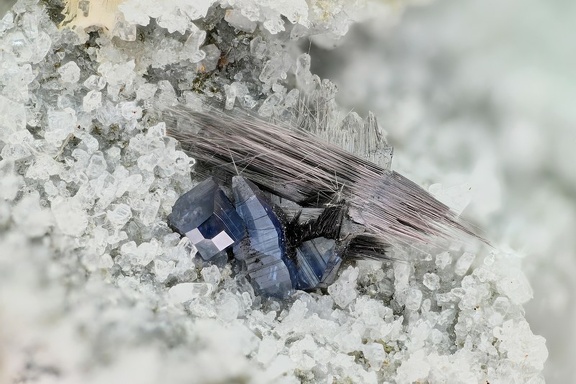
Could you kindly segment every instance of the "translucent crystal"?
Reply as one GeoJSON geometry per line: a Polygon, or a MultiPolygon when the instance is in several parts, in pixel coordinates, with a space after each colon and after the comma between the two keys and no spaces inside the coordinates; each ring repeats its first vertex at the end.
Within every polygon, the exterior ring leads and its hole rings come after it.
{"type": "Polygon", "coordinates": [[[299,85],[303,90],[307,91],[311,90],[313,83],[312,74],[310,71],[311,59],[309,54],[304,53],[297,57],[296,64],[295,75],[299,85]]]}
{"type": "Polygon", "coordinates": [[[237,88],[234,84],[236,83],[231,84],[233,85],[225,85],[224,88],[226,97],[225,108],[226,109],[230,110],[233,108],[237,95],[237,88]]]}
{"type": "Polygon", "coordinates": [[[123,13],[125,21],[130,23],[137,24],[144,26],[148,25],[151,17],[147,14],[152,13],[157,17],[160,13],[160,9],[158,6],[154,11],[151,7],[152,4],[148,2],[130,1],[124,1],[118,6],[119,10],[123,13]]]}
{"type": "Polygon", "coordinates": [[[88,165],[86,169],[86,175],[91,179],[95,179],[102,175],[107,169],[107,164],[102,152],[98,152],[93,154],[90,158],[88,165]]]}
{"type": "Polygon", "coordinates": [[[145,266],[149,264],[158,255],[160,250],[158,241],[154,239],[149,242],[145,242],[137,246],[133,240],[122,245],[120,249],[121,253],[129,260],[130,264],[135,265],[145,266]]]}
{"type": "Polygon", "coordinates": [[[206,31],[199,30],[190,34],[183,46],[183,51],[184,57],[189,59],[193,63],[198,63],[206,58],[206,51],[201,49],[200,48],[204,42],[206,35],[206,31]]]}
{"type": "Polygon", "coordinates": [[[98,91],[103,89],[106,85],[106,81],[103,77],[95,75],[91,75],[84,81],[83,85],[87,88],[92,91],[98,91]]]}
{"type": "Polygon", "coordinates": [[[137,120],[141,118],[142,116],[142,108],[138,107],[135,102],[126,102],[120,104],[121,112],[123,117],[128,120],[137,120]]]}
{"type": "Polygon", "coordinates": [[[158,86],[160,93],[158,96],[158,104],[160,108],[164,108],[176,105],[178,101],[177,100],[176,93],[174,89],[170,83],[166,80],[158,81],[158,86]]]}
{"type": "Polygon", "coordinates": [[[466,252],[457,260],[454,271],[457,275],[463,276],[469,269],[475,259],[476,255],[472,253],[466,252]]]}
{"type": "Polygon", "coordinates": [[[256,360],[265,365],[268,365],[277,355],[280,349],[279,345],[278,340],[271,336],[264,336],[262,340],[259,345],[258,351],[256,356],[256,360]]]}
{"type": "Polygon", "coordinates": [[[436,254],[436,259],[435,263],[440,269],[444,269],[445,268],[452,262],[452,258],[450,254],[447,252],[443,252],[437,255],[436,254]]]}
{"type": "Polygon", "coordinates": [[[145,83],[141,85],[137,88],[136,94],[136,98],[140,100],[147,100],[153,97],[156,92],[157,92],[158,88],[159,87],[155,84],[145,83]]]}
{"type": "Polygon", "coordinates": [[[281,55],[270,60],[265,64],[259,77],[260,81],[270,86],[276,81],[280,79],[286,78],[286,73],[291,65],[291,61],[287,56],[281,55]]]}
{"type": "Polygon", "coordinates": [[[422,300],[423,295],[422,291],[418,289],[413,288],[409,290],[407,295],[405,304],[406,308],[413,311],[417,311],[420,307],[422,300]]]}
{"type": "Polygon", "coordinates": [[[70,108],[61,111],[55,110],[48,112],[48,123],[45,135],[45,139],[50,143],[57,146],[61,144],[68,136],[74,132],[76,125],[76,114],[74,110],[70,108]]]}
{"type": "Polygon", "coordinates": [[[515,272],[511,272],[506,274],[499,279],[497,285],[498,291],[509,297],[514,303],[521,304],[525,303],[533,297],[533,291],[525,275],[520,270],[515,272]]]}
{"type": "Polygon", "coordinates": [[[80,78],[80,69],[75,61],[71,61],[58,68],[58,72],[60,76],[62,81],[66,83],[77,83],[80,78]]]}
{"type": "MultiPolygon", "coordinates": [[[[216,69],[219,60],[221,55],[221,53],[217,46],[213,44],[205,45],[200,51],[204,52],[204,57],[198,64],[198,70],[201,72],[210,72],[216,69]]],[[[192,59],[195,60],[195,58],[192,59]]]]}
{"type": "Polygon", "coordinates": [[[144,206],[139,215],[140,221],[145,225],[149,225],[156,221],[159,208],[160,208],[160,197],[156,194],[149,194],[145,197],[144,206]]]}
{"type": "Polygon", "coordinates": [[[523,320],[516,322],[512,320],[508,320],[500,327],[495,328],[494,332],[494,336],[500,340],[499,350],[506,353],[506,358],[515,363],[524,365],[535,371],[540,371],[548,356],[548,352],[545,347],[545,341],[543,337],[533,335],[527,322],[523,320]]]}
{"type": "Polygon", "coordinates": [[[356,284],[358,278],[359,270],[358,268],[349,267],[343,271],[338,279],[335,283],[328,287],[328,292],[334,300],[335,304],[342,308],[346,308],[357,297],[356,284]]]}
{"type": "Polygon", "coordinates": [[[38,36],[34,40],[34,44],[35,48],[31,57],[30,61],[34,64],[40,63],[46,56],[50,50],[52,43],[50,36],[46,32],[42,31],[38,33],[38,36]]]}
{"type": "Polygon", "coordinates": [[[128,205],[124,204],[118,204],[114,209],[106,212],[106,216],[107,218],[116,230],[120,229],[132,218],[132,214],[131,209],[128,205]]]}
{"type": "Polygon", "coordinates": [[[32,154],[31,148],[33,148],[34,139],[30,132],[24,130],[20,130],[22,131],[17,131],[11,134],[7,141],[6,145],[2,149],[0,152],[0,156],[5,159],[8,160],[16,161],[25,159],[31,156],[32,154]]]}
{"type": "Polygon", "coordinates": [[[440,286],[440,280],[439,276],[433,273],[425,273],[423,277],[423,283],[428,289],[433,290],[437,290],[440,286]]]}
{"type": "Polygon", "coordinates": [[[13,101],[0,94],[0,116],[3,116],[0,120],[0,140],[5,142],[8,141],[8,136],[13,132],[20,130],[24,130],[26,127],[26,111],[24,105],[13,101]]]}
{"type": "Polygon", "coordinates": [[[90,112],[95,109],[99,108],[102,104],[102,96],[101,92],[93,90],[91,90],[84,96],[83,101],[83,108],[85,112],[90,112]]]}
{"type": "Polygon", "coordinates": [[[238,297],[232,293],[228,292],[222,292],[219,296],[216,302],[216,310],[218,315],[223,321],[227,321],[229,322],[237,319],[241,309],[240,303],[238,297]]]}
{"type": "Polygon", "coordinates": [[[244,16],[240,10],[232,9],[227,9],[224,19],[233,27],[243,31],[252,33],[256,29],[257,23],[251,20],[244,16]]]}
{"type": "Polygon", "coordinates": [[[362,351],[365,357],[368,361],[371,367],[376,370],[380,370],[380,368],[385,360],[386,356],[383,345],[379,343],[370,343],[363,347],[362,351]]]}
{"type": "Polygon", "coordinates": [[[33,56],[34,49],[34,45],[21,31],[17,31],[9,34],[4,40],[5,47],[4,49],[13,54],[15,58],[18,62],[27,62],[31,60],[33,56]]]}
{"type": "Polygon", "coordinates": [[[274,113],[275,109],[281,102],[283,97],[282,94],[274,93],[267,97],[264,101],[261,106],[258,110],[258,114],[263,117],[272,117],[274,113]]]}
{"type": "Polygon", "coordinates": [[[211,265],[206,267],[202,269],[201,274],[205,282],[210,284],[214,286],[218,285],[221,279],[221,275],[220,271],[218,267],[214,265],[211,265]]]}
{"type": "Polygon", "coordinates": [[[118,36],[121,39],[125,41],[135,41],[137,36],[137,31],[136,26],[132,23],[127,22],[122,15],[118,14],[116,17],[115,24],[112,33],[114,36],[118,36]]]}

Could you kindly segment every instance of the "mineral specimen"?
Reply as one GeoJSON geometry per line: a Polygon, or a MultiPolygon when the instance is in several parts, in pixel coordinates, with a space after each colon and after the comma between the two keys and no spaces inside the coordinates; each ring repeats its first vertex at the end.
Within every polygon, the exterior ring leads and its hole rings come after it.
{"type": "MultiPolygon", "coordinates": [[[[235,259],[241,263],[243,272],[247,275],[258,292],[265,295],[284,298],[294,289],[309,290],[329,285],[335,278],[342,259],[336,250],[339,237],[343,210],[339,207],[326,208],[315,220],[310,220],[300,224],[293,222],[298,220],[298,214],[289,224],[286,215],[279,206],[275,205],[254,183],[241,176],[233,176],[232,183],[236,211],[232,211],[232,205],[222,190],[211,177],[202,182],[177,200],[168,219],[171,226],[182,235],[187,236],[203,258],[208,261],[217,254],[232,245],[235,259]],[[320,235],[334,237],[329,239],[320,235]]],[[[340,254],[345,247],[341,245],[340,254]]]]}
{"type": "MultiPolygon", "coordinates": [[[[545,303],[542,320],[528,326],[523,306],[532,293],[520,270],[520,255],[495,249],[490,253],[458,245],[405,247],[403,255],[414,263],[362,260],[341,270],[325,293],[298,291],[288,300],[264,299],[242,275],[237,261],[222,266],[224,251],[207,262],[196,259],[197,250],[165,224],[176,199],[194,186],[190,167],[201,158],[189,157],[165,131],[175,128],[163,113],[165,107],[179,105],[211,113],[207,106],[220,102],[234,113],[241,107],[270,120],[303,128],[361,158],[389,170],[390,152],[385,142],[364,141],[367,128],[373,138],[379,134],[363,115],[377,106],[381,125],[402,142],[398,165],[421,184],[444,177],[456,163],[465,174],[480,152],[501,165],[500,152],[514,155],[498,129],[518,121],[521,103],[511,112],[503,101],[513,100],[516,87],[525,88],[525,76],[490,83],[489,95],[478,95],[478,72],[488,55],[458,57],[454,43],[470,42],[470,33],[423,33],[443,30],[418,18],[409,23],[402,40],[391,34],[367,31],[387,53],[376,62],[366,55],[365,32],[336,60],[325,60],[330,53],[320,49],[360,19],[364,1],[284,1],[281,8],[269,1],[124,0],[109,30],[69,22],[74,29],[60,28],[63,0],[21,0],[0,18],[0,383],[158,383],[287,383],[542,382],[541,372],[547,355],[545,340],[532,332],[561,326],[571,318],[561,311],[571,291],[532,262],[540,286],[551,286],[554,296],[533,292],[545,303]],[[349,105],[338,105],[343,97],[362,98],[353,89],[366,91],[371,103],[349,112],[349,105]],[[353,86],[342,81],[339,93],[329,78],[338,73],[354,73],[353,86]],[[492,99],[506,115],[486,113],[492,99]],[[438,38],[449,42],[449,52],[434,49],[438,38]],[[482,120],[491,128],[481,133],[482,120]],[[307,3],[307,14],[296,9],[307,3]]],[[[565,220],[567,194],[537,194],[547,210],[525,206],[531,227],[517,226],[515,242],[537,250],[570,274],[574,269],[565,253],[519,239],[541,231],[542,222],[564,224],[547,239],[556,243],[574,227],[574,219],[565,220]]],[[[297,225],[316,222],[326,206],[300,208],[271,198],[287,214],[287,253],[306,271],[305,243],[320,237],[335,241],[335,255],[342,257],[339,240],[316,228],[302,236],[297,225]]],[[[372,12],[381,26],[388,23],[406,2],[372,1],[391,12],[372,12]]],[[[82,0],[80,15],[102,23],[93,6],[118,4],[114,1],[82,0]]],[[[264,144],[253,164],[269,162],[271,132],[263,131],[264,144]]],[[[261,181],[249,178],[246,158],[232,152],[240,174],[266,190],[261,181]]],[[[374,240],[363,234],[348,246],[369,253],[374,240]]],[[[348,187],[331,177],[325,191],[350,193],[348,187]]],[[[518,12],[510,6],[500,19],[509,30],[518,12]]],[[[546,147],[541,140],[515,140],[526,150],[546,147]]],[[[572,170],[557,156],[549,169],[572,170]]],[[[491,234],[505,232],[501,212],[491,234]]],[[[548,370],[555,375],[562,368],[554,358],[548,370]]],[[[460,31],[453,23],[463,18],[450,18],[448,32],[460,31]]],[[[344,220],[340,227],[346,234],[351,223],[344,220]]],[[[520,139],[535,129],[519,129],[520,139]]],[[[480,52],[490,51],[491,44],[483,44],[480,52]]],[[[481,203],[483,213],[496,213],[481,203]]],[[[477,181],[488,182],[483,172],[477,181]]]]}

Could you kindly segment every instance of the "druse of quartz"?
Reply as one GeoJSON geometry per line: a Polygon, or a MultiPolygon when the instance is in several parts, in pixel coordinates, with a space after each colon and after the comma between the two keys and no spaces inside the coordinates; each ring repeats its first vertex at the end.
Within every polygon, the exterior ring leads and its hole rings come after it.
{"type": "MultiPolygon", "coordinates": [[[[67,19],[68,28],[59,28],[61,5],[56,1],[21,0],[0,19],[0,344],[0,382],[30,382],[99,383],[103,382],[174,383],[234,382],[285,383],[542,382],[541,373],[547,354],[544,338],[532,334],[521,307],[533,294],[513,255],[454,243],[443,248],[400,248],[399,262],[364,261],[342,267],[337,279],[324,293],[296,291],[286,300],[266,298],[224,260],[204,261],[189,240],[172,231],[165,222],[178,198],[195,185],[195,160],[188,157],[174,139],[167,137],[163,109],[180,103],[200,111],[205,103],[221,103],[224,109],[244,108],[276,120],[299,125],[348,150],[388,168],[392,151],[374,117],[342,112],[335,100],[336,86],[311,72],[308,37],[326,47],[345,34],[352,23],[367,16],[363,2],[325,1],[266,2],[246,0],[159,1],[126,0],[91,9],[93,1],[78,1],[81,12],[104,11],[108,28],[83,25],[91,18],[67,19]]],[[[382,3],[378,5],[389,12],[403,8],[382,3]]]]}

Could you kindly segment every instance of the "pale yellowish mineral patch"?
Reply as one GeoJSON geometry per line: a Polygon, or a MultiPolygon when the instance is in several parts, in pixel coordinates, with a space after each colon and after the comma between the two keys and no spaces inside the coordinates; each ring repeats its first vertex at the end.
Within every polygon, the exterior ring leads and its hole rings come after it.
{"type": "Polygon", "coordinates": [[[102,27],[106,32],[113,31],[119,17],[120,19],[122,16],[118,9],[118,5],[124,0],[66,0],[66,5],[63,14],[66,16],[59,27],[79,28],[84,29],[91,27],[102,27]]]}

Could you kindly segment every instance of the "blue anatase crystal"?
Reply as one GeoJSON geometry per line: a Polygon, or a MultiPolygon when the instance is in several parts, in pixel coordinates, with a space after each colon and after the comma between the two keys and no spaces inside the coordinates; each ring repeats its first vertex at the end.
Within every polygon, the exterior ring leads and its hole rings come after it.
{"type": "Polygon", "coordinates": [[[246,264],[247,273],[256,289],[261,293],[269,296],[284,297],[291,291],[297,270],[293,262],[286,256],[286,244],[283,224],[275,213],[272,204],[253,183],[240,176],[234,176],[232,184],[237,212],[244,221],[249,236],[234,247],[234,254],[237,259],[242,261],[246,264]]]}
{"type": "Polygon", "coordinates": [[[209,260],[228,247],[242,239],[245,235],[244,223],[223,191],[214,180],[210,177],[179,198],[176,202],[168,219],[170,225],[182,235],[186,235],[195,246],[203,259],[209,260]]]}
{"type": "Polygon", "coordinates": [[[297,278],[293,288],[304,290],[325,287],[334,281],[338,269],[342,260],[335,252],[336,241],[322,237],[318,237],[308,241],[303,242],[296,250],[298,266],[297,278]]]}
{"type": "Polygon", "coordinates": [[[240,176],[235,176],[232,180],[235,208],[213,178],[209,178],[196,186],[177,200],[168,218],[170,226],[183,235],[187,236],[195,246],[203,259],[209,260],[229,246],[234,245],[233,252],[236,259],[243,263],[245,271],[257,291],[263,295],[284,298],[294,289],[308,290],[326,286],[332,283],[342,260],[336,252],[336,241],[323,237],[317,237],[303,242],[291,250],[292,258],[288,256],[286,227],[283,212],[268,199],[255,184],[240,176]]]}

